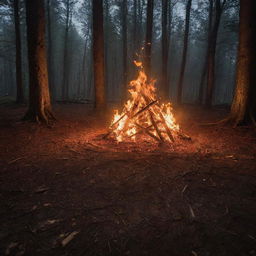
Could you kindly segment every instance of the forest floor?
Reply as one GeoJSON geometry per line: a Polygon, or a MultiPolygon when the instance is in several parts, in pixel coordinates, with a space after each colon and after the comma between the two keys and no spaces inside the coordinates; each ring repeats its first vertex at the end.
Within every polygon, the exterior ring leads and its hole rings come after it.
{"type": "Polygon", "coordinates": [[[19,121],[25,112],[25,108],[3,103],[0,107],[0,255],[93,255],[144,255],[195,256],[256,255],[256,131],[249,127],[241,127],[236,129],[226,126],[203,126],[202,123],[221,119],[228,113],[222,109],[204,111],[194,107],[185,107],[177,113],[177,119],[185,133],[191,136],[192,140],[176,141],[174,145],[160,147],[153,142],[125,143],[117,143],[112,140],[102,140],[102,134],[106,133],[107,122],[110,118],[110,113],[103,119],[94,114],[90,106],[77,104],[57,105],[53,108],[58,120],[51,128],[39,125],[19,121]]]}

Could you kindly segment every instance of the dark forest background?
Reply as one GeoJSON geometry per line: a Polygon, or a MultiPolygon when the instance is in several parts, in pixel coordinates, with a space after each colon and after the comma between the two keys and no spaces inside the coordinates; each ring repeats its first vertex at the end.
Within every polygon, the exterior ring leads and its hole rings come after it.
{"type": "MultiPolygon", "coordinates": [[[[161,84],[163,64],[162,55],[164,49],[167,60],[167,85],[169,93],[167,98],[177,103],[178,91],[184,48],[184,35],[186,31],[186,18],[189,17],[187,54],[186,63],[184,71],[182,99],[182,103],[206,104],[207,72],[209,57],[207,53],[211,31],[219,18],[220,20],[217,30],[217,35],[215,59],[214,86],[213,95],[211,101],[213,105],[231,104],[235,86],[235,71],[238,41],[239,15],[239,2],[234,0],[221,1],[201,0],[186,1],[182,0],[171,0],[167,1],[155,0],[153,10],[152,59],[151,58],[152,70],[151,76],[157,80],[157,86],[161,84]],[[162,45],[163,31],[167,36],[167,47],[162,45]],[[217,1],[221,4],[221,13],[218,19],[217,1]],[[165,30],[163,24],[164,20],[166,23],[165,30]],[[190,8],[187,2],[192,2],[190,8]]],[[[92,22],[92,2],[88,0],[45,0],[46,20],[46,32],[49,80],[49,84],[52,101],[94,101],[93,79],[92,22]]],[[[141,49],[145,42],[147,17],[147,0],[104,0],[103,4],[104,10],[105,80],[107,91],[107,102],[119,102],[126,87],[124,81],[128,81],[136,77],[133,60],[140,58],[135,54],[144,55],[141,49]],[[123,47],[127,47],[126,55],[123,47]],[[124,80],[124,73],[128,75],[124,80]]],[[[1,0],[0,13],[0,96],[7,96],[15,100],[17,94],[16,90],[15,9],[14,0],[1,0]]],[[[28,71],[25,4],[23,0],[20,0],[18,5],[19,23],[21,39],[21,73],[25,100],[28,100],[28,71]]]]}

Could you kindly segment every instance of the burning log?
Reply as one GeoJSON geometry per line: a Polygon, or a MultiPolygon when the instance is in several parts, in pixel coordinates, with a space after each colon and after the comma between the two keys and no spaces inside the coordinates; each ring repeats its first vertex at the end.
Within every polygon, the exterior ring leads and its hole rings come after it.
{"type": "Polygon", "coordinates": [[[172,142],[174,142],[174,138],[168,126],[167,125],[165,120],[161,112],[159,114],[162,121],[162,122],[167,134],[172,142]]]}
{"type": "Polygon", "coordinates": [[[155,129],[159,137],[162,142],[164,141],[164,138],[163,138],[159,129],[154,119],[153,115],[151,111],[149,111],[150,115],[150,118],[151,122],[155,129]]]}
{"type": "Polygon", "coordinates": [[[113,127],[119,123],[127,114],[126,112],[125,114],[124,114],[114,123],[109,127],[113,127]]]}
{"type": "Polygon", "coordinates": [[[103,137],[111,136],[113,137],[118,141],[135,140],[138,134],[144,133],[158,142],[162,143],[167,141],[174,142],[174,134],[176,137],[180,133],[179,128],[172,113],[172,108],[170,103],[160,105],[157,99],[155,91],[154,81],[148,81],[145,73],[140,69],[138,78],[135,80],[130,82],[130,87],[129,91],[131,95],[130,99],[127,101],[121,114],[116,111],[114,118],[110,127],[110,132],[103,137]]]}
{"type": "MultiPolygon", "coordinates": [[[[131,138],[132,138],[132,137],[142,133],[145,131],[142,129],[133,134],[128,137],[131,138]]],[[[154,126],[152,125],[149,126],[144,129],[148,129],[146,130],[150,131],[150,129],[154,126]]],[[[144,128],[144,127],[143,126],[143,128],[144,128]]]]}
{"type": "Polygon", "coordinates": [[[152,102],[147,105],[133,116],[132,118],[134,118],[145,111],[149,109],[147,108],[149,108],[156,103],[157,103],[157,100],[156,100],[152,102]]]}
{"type": "Polygon", "coordinates": [[[142,126],[137,123],[134,124],[139,127],[144,132],[151,137],[156,140],[156,141],[161,143],[163,141],[161,140],[156,136],[150,132],[149,133],[148,129],[142,126]]]}
{"type": "MultiPolygon", "coordinates": [[[[156,103],[157,103],[157,100],[156,100],[152,102],[151,102],[143,108],[140,110],[135,114],[131,117],[130,118],[128,113],[123,114],[117,121],[112,124],[111,124],[110,128],[114,127],[115,126],[127,115],[129,116],[127,117],[131,120],[133,119],[144,112],[145,111],[149,109],[147,108],[149,108],[156,103]]],[[[102,137],[104,138],[108,137],[113,131],[113,130],[111,131],[102,137]]]]}

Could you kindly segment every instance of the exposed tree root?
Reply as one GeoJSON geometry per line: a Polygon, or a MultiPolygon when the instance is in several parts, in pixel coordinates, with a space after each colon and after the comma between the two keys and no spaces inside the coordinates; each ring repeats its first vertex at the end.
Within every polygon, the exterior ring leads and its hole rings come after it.
{"type": "Polygon", "coordinates": [[[227,117],[223,119],[216,122],[210,123],[204,123],[198,124],[201,126],[209,126],[222,125],[232,125],[233,128],[235,128],[239,126],[244,126],[246,124],[252,124],[255,128],[256,126],[256,121],[252,113],[250,113],[250,116],[248,121],[247,122],[238,118],[234,118],[230,115],[227,117]]]}
{"type": "Polygon", "coordinates": [[[216,122],[208,123],[201,123],[198,125],[203,126],[213,126],[223,124],[227,124],[231,123],[231,119],[232,118],[228,117],[227,118],[220,120],[216,122]]]}
{"type": "Polygon", "coordinates": [[[39,111],[39,112],[28,110],[26,114],[25,115],[22,120],[25,121],[30,121],[35,122],[39,124],[43,123],[49,126],[51,121],[55,121],[56,119],[51,110],[47,109],[44,109],[44,111],[39,111]]]}
{"type": "Polygon", "coordinates": [[[255,128],[256,128],[256,122],[255,117],[254,117],[252,112],[250,112],[250,118],[252,123],[255,128]]]}

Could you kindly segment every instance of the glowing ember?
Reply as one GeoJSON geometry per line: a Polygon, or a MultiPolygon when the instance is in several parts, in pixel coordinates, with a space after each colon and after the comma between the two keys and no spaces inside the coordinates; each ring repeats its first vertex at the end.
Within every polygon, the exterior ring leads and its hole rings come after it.
{"type": "Polygon", "coordinates": [[[142,62],[134,61],[134,64],[141,69],[137,79],[130,82],[130,87],[129,91],[130,95],[130,99],[125,104],[122,112],[120,113],[116,109],[110,128],[110,132],[115,138],[119,142],[123,141],[136,140],[137,136],[143,133],[160,142],[167,141],[174,141],[174,137],[179,133],[179,126],[176,122],[172,112],[172,108],[171,103],[160,105],[157,99],[156,94],[155,81],[148,81],[147,77],[143,70],[142,62]]]}

